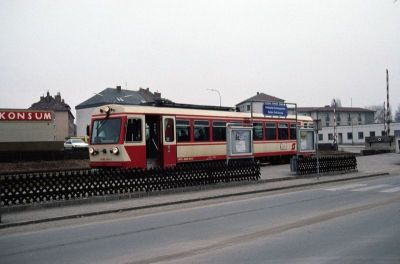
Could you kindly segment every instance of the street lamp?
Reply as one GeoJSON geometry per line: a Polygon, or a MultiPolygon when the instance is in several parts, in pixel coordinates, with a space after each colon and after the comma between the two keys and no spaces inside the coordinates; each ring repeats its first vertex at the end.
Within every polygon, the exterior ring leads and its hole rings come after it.
{"type": "Polygon", "coordinates": [[[217,92],[219,96],[220,108],[221,106],[221,95],[219,91],[215,89],[208,89],[206,90],[217,92]]]}

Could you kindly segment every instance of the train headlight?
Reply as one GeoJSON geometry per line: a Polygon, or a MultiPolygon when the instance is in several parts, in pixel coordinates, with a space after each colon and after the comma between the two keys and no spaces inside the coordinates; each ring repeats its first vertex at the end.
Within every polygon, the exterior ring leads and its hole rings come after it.
{"type": "Polygon", "coordinates": [[[106,113],[109,113],[111,109],[109,109],[111,108],[107,106],[102,110],[106,113]]]}
{"type": "Polygon", "coordinates": [[[113,147],[110,151],[112,154],[117,155],[119,154],[119,149],[117,147],[113,147]]]}
{"type": "Polygon", "coordinates": [[[97,153],[97,152],[94,148],[90,147],[89,150],[89,154],[94,155],[98,154],[97,153]]]}
{"type": "Polygon", "coordinates": [[[102,113],[106,113],[104,114],[109,115],[113,109],[111,107],[107,106],[106,106],[100,109],[101,114],[102,113]]]}

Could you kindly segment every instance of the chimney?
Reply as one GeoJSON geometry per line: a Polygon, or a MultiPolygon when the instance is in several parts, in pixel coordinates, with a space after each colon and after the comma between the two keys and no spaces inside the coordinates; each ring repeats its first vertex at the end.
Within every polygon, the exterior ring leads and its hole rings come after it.
{"type": "Polygon", "coordinates": [[[55,99],[57,102],[61,102],[61,96],[59,91],[55,97],[55,99]]]}
{"type": "Polygon", "coordinates": [[[257,95],[259,95],[259,92],[257,92],[257,95]]]}
{"type": "Polygon", "coordinates": [[[121,86],[116,86],[116,89],[119,93],[121,90],[121,86]]]}
{"type": "Polygon", "coordinates": [[[157,99],[161,99],[161,93],[157,92],[154,92],[154,97],[157,99]]]}

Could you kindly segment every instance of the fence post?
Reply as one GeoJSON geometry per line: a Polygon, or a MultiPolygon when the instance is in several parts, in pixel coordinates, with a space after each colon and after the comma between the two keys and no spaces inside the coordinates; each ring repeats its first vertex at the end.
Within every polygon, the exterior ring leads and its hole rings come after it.
{"type": "Polygon", "coordinates": [[[2,207],[1,200],[2,186],[3,182],[1,177],[0,179],[0,223],[2,223],[2,207]]]}

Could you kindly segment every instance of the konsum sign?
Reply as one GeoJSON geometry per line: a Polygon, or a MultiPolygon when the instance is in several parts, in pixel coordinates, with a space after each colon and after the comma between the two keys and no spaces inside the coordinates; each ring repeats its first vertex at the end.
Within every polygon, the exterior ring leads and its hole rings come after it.
{"type": "Polygon", "coordinates": [[[49,111],[32,111],[12,110],[0,110],[0,121],[52,121],[53,119],[53,112],[49,111]]]}

